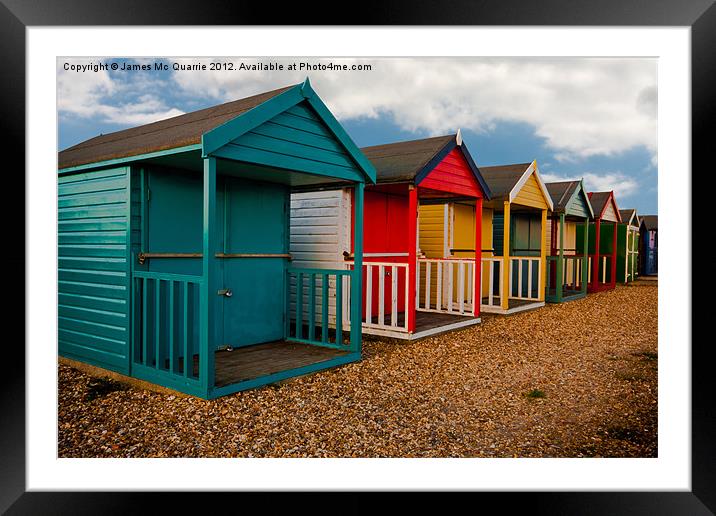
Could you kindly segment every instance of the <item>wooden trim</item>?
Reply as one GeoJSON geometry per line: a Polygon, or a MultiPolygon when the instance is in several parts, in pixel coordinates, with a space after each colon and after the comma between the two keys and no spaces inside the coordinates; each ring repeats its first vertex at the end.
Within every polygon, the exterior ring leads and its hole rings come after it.
{"type": "Polygon", "coordinates": [[[535,159],[525,171],[520,179],[509,193],[508,199],[510,203],[518,196],[519,192],[533,173],[544,198],[550,211],[554,211],[554,205],[546,187],[539,174],[538,168],[535,159]]]}
{"type": "MultiPolygon", "coordinates": [[[[226,253],[220,252],[214,254],[215,258],[227,259],[236,258],[285,258],[291,261],[292,259],[292,255],[287,253],[226,253]]],[[[137,254],[138,263],[143,265],[146,259],[157,258],[163,259],[180,258],[186,259],[189,258],[203,258],[203,253],[149,253],[141,252],[137,254]]]]}

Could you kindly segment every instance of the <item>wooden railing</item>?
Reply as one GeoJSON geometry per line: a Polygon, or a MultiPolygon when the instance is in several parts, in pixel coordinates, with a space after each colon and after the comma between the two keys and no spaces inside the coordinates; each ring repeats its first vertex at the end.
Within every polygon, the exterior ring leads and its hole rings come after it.
{"type": "Polygon", "coordinates": [[[524,300],[539,300],[540,296],[539,293],[543,287],[540,263],[541,259],[538,257],[510,257],[509,283],[508,292],[510,298],[524,300]],[[536,287],[534,281],[535,277],[537,278],[536,287]]]}
{"type": "Polygon", "coordinates": [[[440,259],[428,258],[419,258],[417,266],[416,307],[417,311],[445,313],[457,315],[475,315],[474,295],[475,291],[475,259],[447,258],[440,259]]]}
{"type": "MultiPolygon", "coordinates": [[[[607,284],[607,272],[611,267],[611,256],[607,255],[600,255],[599,278],[599,282],[603,284],[607,284]]],[[[588,255],[588,275],[587,282],[591,284],[592,278],[592,266],[594,255],[588,255]]]]}
{"type": "Polygon", "coordinates": [[[546,284],[549,291],[555,290],[558,288],[573,290],[578,290],[582,288],[583,282],[583,269],[584,255],[563,255],[562,275],[561,279],[556,277],[557,264],[559,260],[559,256],[554,255],[547,257],[546,270],[546,284]]]}
{"type": "Polygon", "coordinates": [[[499,257],[482,257],[481,277],[482,293],[481,306],[490,307],[499,307],[501,298],[503,293],[503,260],[499,257]]]}
{"type": "Polygon", "coordinates": [[[197,276],[141,271],[136,269],[133,273],[132,302],[132,326],[133,330],[132,347],[133,368],[147,376],[171,377],[175,380],[201,385],[203,379],[200,377],[201,365],[207,358],[200,345],[199,332],[201,303],[201,287],[204,279],[197,276]]]}
{"type": "Polygon", "coordinates": [[[350,310],[350,282],[351,270],[314,269],[294,267],[288,267],[287,272],[287,279],[285,337],[288,340],[338,349],[347,349],[350,345],[350,341],[344,341],[342,332],[350,330],[346,324],[350,310]],[[335,310],[331,316],[330,306],[335,306],[335,310]]]}

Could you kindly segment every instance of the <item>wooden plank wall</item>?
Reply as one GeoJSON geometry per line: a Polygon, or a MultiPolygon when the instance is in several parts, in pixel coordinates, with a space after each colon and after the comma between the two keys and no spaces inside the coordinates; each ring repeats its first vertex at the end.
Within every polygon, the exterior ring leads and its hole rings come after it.
{"type": "Polygon", "coordinates": [[[59,353],[63,356],[122,373],[128,374],[129,334],[129,265],[127,260],[129,200],[129,167],[116,168],[66,175],[58,178],[58,331],[59,353]]]}

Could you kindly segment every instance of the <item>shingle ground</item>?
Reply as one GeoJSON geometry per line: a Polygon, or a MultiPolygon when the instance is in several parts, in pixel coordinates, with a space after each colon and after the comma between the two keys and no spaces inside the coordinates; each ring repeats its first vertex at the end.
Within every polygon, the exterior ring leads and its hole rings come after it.
{"type": "Polygon", "coordinates": [[[209,401],[148,391],[89,376],[66,365],[59,365],[59,456],[64,457],[586,457],[652,457],[657,456],[657,282],[638,282],[580,300],[507,317],[484,315],[481,325],[412,343],[365,338],[363,361],[282,383],[209,401]]]}

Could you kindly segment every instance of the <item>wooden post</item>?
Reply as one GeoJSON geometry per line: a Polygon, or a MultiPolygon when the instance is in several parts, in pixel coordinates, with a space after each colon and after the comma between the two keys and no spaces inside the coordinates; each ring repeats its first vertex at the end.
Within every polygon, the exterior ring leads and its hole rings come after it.
{"type": "Polygon", "coordinates": [[[416,302],[417,247],[417,226],[418,204],[418,192],[417,187],[413,185],[408,185],[408,194],[409,198],[407,218],[408,246],[408,305],[406,308],[406,316],[408,324],[408,332],[412,334],[415,330],[416,302]]]}
{"type": "MultiPolygon", "coordinates": [[[[351,320],[350,331],[350,347],[353,352],[360,352],[362,348],[362,294],[363,248],[364,196],[364,183],[361,182],[356,184],[355,188],[354,203],[354,269],[352,275],[350,289],[351,294],[350,305],[351,320]]],[[[337,320],[342,315],[338,313],[336,315],[337,320]]],[[[341,281],[340,277],[337,277],[337,281],[341,281]]]]}
{"type": "Polygon", "coordinates": [[[505,200],[504,205],[503,244],[503,262],[502,266],[503,270],[503,279],[502,292],[500,298],[501,308],[505,310],[509,308],[508,300],[510,295],[509,289],[510,277],[511,273],[510,266],[510,203],[505,200]]]}
{"type": "Polygon", "coordinates": [[[482,265],[481,261],[482,253],[481,249],[482,231],[482,209],[483,199],[478,197],[475,202],[475,264],[473,273],[474,283],[473,303],[474,311],[474,316],[477,317],[480,315],[480,308],[482,293],[481,281],[482,271],[482,265]]]}
{"type": "Polygon", "coordinates": [[[556,268],[555,286],[556,290],[556,302],[558,303],[562,301],[563,293],[563,283],[562,283],[564,263],[564,248],[565,214],[560,212],[559,221],[559,239],[558,256],[556,268]]]}
{"type": "Polygon", "coordinates": [[[600,230],[600,219],[596,219],[595,224],[595,240],[594,253],[592,267],[592,290],[597,292],[599,284],[599,264],[600,230]]]}
{"type": "MultiPolygon", "coordinates": [[[[538,297],[539,301],[544,301],[546,288],[545,284],[546,272],[546,266],[547,244],[546,236],[547,214],[547,209],[543,209],[541,212],[541,236],[540,259],[540,268],[538,280],[538,297]]],[[[560,219],[562,235],[564,231],[563,220],[564,214],[562,214],[560,219]]],[[[561,277],[558,270],[558,281],[561,281],[561,277]]],[[[560,244],[560,252],[562,251],[562,247],[560,244]]],[[[560,242],[563,237],[560,235],[560,242]]],[[[529,288],[531,291],[531,284],[529,288]]]]}
{"type": "Polygon", "coordinates": [[[584,233],[583,242],[584,256],[582,266],[582,282],[581,284],[583,293],[586,294],[588,285],[587,281],[588,273],[588,238],[589,218],[587,217],[584,222],[584,233]]]}
{"type": "MultiPolygon", "coordinates": [[[[214,388],[215,370],[215,354],[216,316],[218,281],[218,277],[216,273],[216,259],[215,254],[217,245],[216,224],[216,159],[212,157],[205,157],[203,164],[203,242],[202,271],[203,281],[201,289],[200,338],[200,370],[201,386],[208,396],[209,392],[214,388]]],[[[193,357],[184,357],[185,369],[191,367],[193,357]]]]}
{"type": "Polygon", "coordinates": [[[610,279],[611,288],[615,288],[616,284],[616,275],[617,253],[617,243],[618,223],[615,222],[613,225],[612,253],[611,258],[611,281],[610,279]]]}

